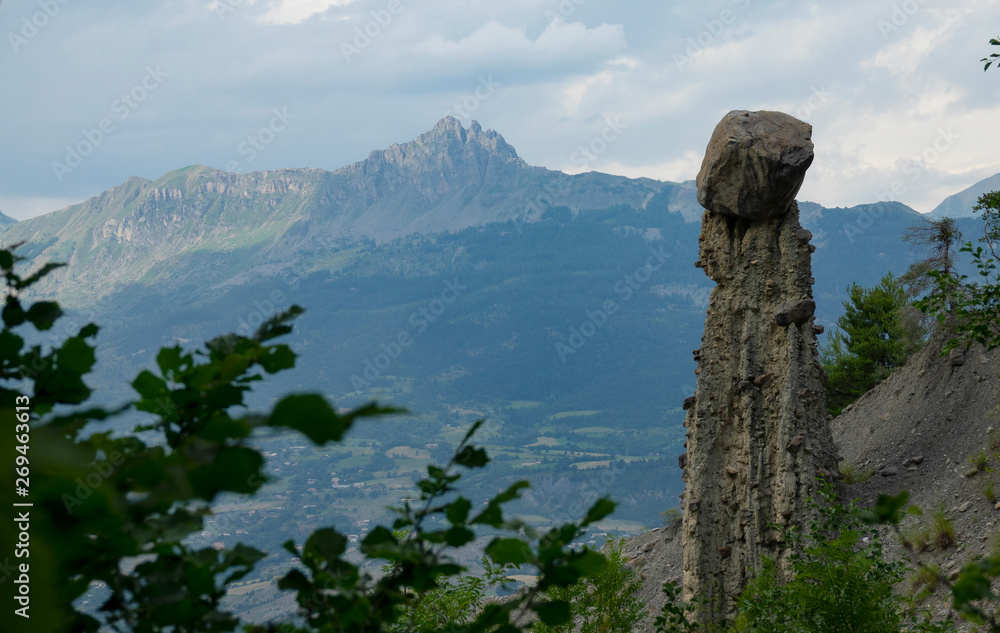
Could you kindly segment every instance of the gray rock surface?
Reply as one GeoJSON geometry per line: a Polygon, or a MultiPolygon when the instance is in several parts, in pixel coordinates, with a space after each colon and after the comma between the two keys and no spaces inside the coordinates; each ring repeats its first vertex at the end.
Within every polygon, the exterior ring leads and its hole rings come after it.
{"type": "Polygon", "coordinates": [[[733,111],[726,115],[713,131],[700,172],[697,176],[698,200],[705,208],[719,214],[752,219],[763,219],[780,215],[789,211],[813,158],[812,129],[810,125],[782,112],[762,111],[757,112],[733,111]]]}
{"type": "Polygon", "coordinates": [[[818,474],[835,472],[835,452],[826,418],[825,397],[812,319],[811,252],[798,221],[798,210],[792,198],[812,157],[807,126],[784,114],[765,113],[730,113],[716,129],[699,180],[699,199],[709,203],[702,225],[699,263],[716,285],[711,295],[700,353],[695,404],[687,412],[688,450],[683,477],[686,483],[683,526],[684,592],[688,599],[700,594],[710,600],[705,619],[716,620],[733,614],[733,600],[760,565],[764,554],[778,559],[780,569],[787,570],[787,552],[779,532],[770,526],[804,523],[806,498],[816,490],[818,474]]]}

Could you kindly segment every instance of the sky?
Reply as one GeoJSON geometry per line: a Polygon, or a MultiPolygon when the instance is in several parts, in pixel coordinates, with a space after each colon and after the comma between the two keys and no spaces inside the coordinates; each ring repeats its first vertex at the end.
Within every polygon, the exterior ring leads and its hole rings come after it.
{"type": "Polygon", "coordinates": [[[528,163],[569,172],[594,171],[675,181],[694,179],[714,125],[730,110],[781,110],[812,124],[816,157],[798,198],[833,207],[895,199],[926,213],[948,196],[1000,171],[1000,70],[984,72],[980,59],[999,49],[988,42],[1000,34],[1000,2],[989,0],[490,0],[0,0],[0,120],[8,121],[0,135],[0,211],[20,219],[60,209],[139,176],[151,179],[193,163],[240,172],[289,167],[337,168],[363,159],[373,150],[414,139],[447,114],[499,131],[528,163]]]}

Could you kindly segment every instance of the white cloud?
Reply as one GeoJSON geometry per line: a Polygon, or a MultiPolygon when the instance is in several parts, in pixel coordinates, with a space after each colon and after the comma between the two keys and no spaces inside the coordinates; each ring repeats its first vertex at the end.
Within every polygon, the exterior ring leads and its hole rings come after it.
{"type": "Polygon", "coordinates": [[[428,38],[414,47],[414,52],[438,59],[469,59],[498,61],[512,58],[521,59],[531,57],[541,62],[552,58],[604,56],[621,50],[627,47],[623,26],[603,24],[591,29],[580,23],[566,23],[559,19],[551,21],[534,41],[528,36],[526,26],[509,27],[496,20],[491,20],[461,40],[447,40],[439,36],[428,38]]]}
{"type": "Polygon", "coordinates": [[[904,37],[900,41],[891,43],[881,49],[871,58],[862,62],[862,68],[882,68],[895,75],[907,76],[914,73],[925,58],[948,42],[964,22],[964,16],[961,11],[953,10],[927,11],[934,20],[930,27],[918,26],[914,28],[912,33],[904,37]]]}
{"type": "Polygon", "coordinates": [[[271,3],[268,9],[259,19],[261,23],[271,25],[279,25],[300,24],[314,16],[325,12],[332,7],[351,5],[356,0],[278,0],[271,3]]]}
{"type": "Polygon", "coordinates": [[[631,178],[648,178],[665,181],[681,182],[694,179],[701,166],[703,155],[690,151],[679,158],[656,164],[627,164],[617,161],[610,161],[600,164],[600,171],[631,178]]]}

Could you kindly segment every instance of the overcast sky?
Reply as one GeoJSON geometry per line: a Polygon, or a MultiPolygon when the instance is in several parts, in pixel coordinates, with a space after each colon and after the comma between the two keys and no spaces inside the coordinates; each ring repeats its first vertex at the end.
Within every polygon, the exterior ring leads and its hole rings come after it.
{"type": "Polygon", "coordinates": [[[336,168],[365,158],[371,150],[414,139],[448,113],[499,131],[528,163],[571,172],[589,170],[678,181],[694,178],[714,124],[730,109],[769,109],[786,111],[813,124],[816,157],[799,198],[837,207],[894,198],[926,213],[947,196],[1000,171],[1000,71],[984,73],[979,59],[992,52],[988,39],[1000,36],[1000,3],[988,0],[635,0],[169,0],[0,0],[0,116],[5,123],[0,161],[0,211],[21,219],[81,201],[136,175],[152,179],[191,163],[239,171],[292,167],[336,168]]]}

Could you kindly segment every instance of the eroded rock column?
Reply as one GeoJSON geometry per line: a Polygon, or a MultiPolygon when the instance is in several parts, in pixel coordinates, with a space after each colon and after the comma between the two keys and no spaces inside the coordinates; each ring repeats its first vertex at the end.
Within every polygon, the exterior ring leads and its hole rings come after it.
{"type": "Polygon", "coordinates": [[[775,558],[787,571],[787,552],[773,524],[787,525],[805,522],[804,501],[817,490],[817,474],[834,472],[835,452],[826,419],[825,399],[813,320],[810,233],[800,227],[794,198],[814,157],[810,125],[783,113],[734,111],[726,115],[713,132],[697,182],[699,202],[705,207],[700,236],[700,266],[717,285],[710,298],[701,350],[696,350],[697,393],[686,401],[688,452],[681,460],[685,479],[683,540],[685,598],[701,595],[709,601],[704,619],[714,621],[733,614],[733,600],[760,566],[763,555],[775,558]]]}

